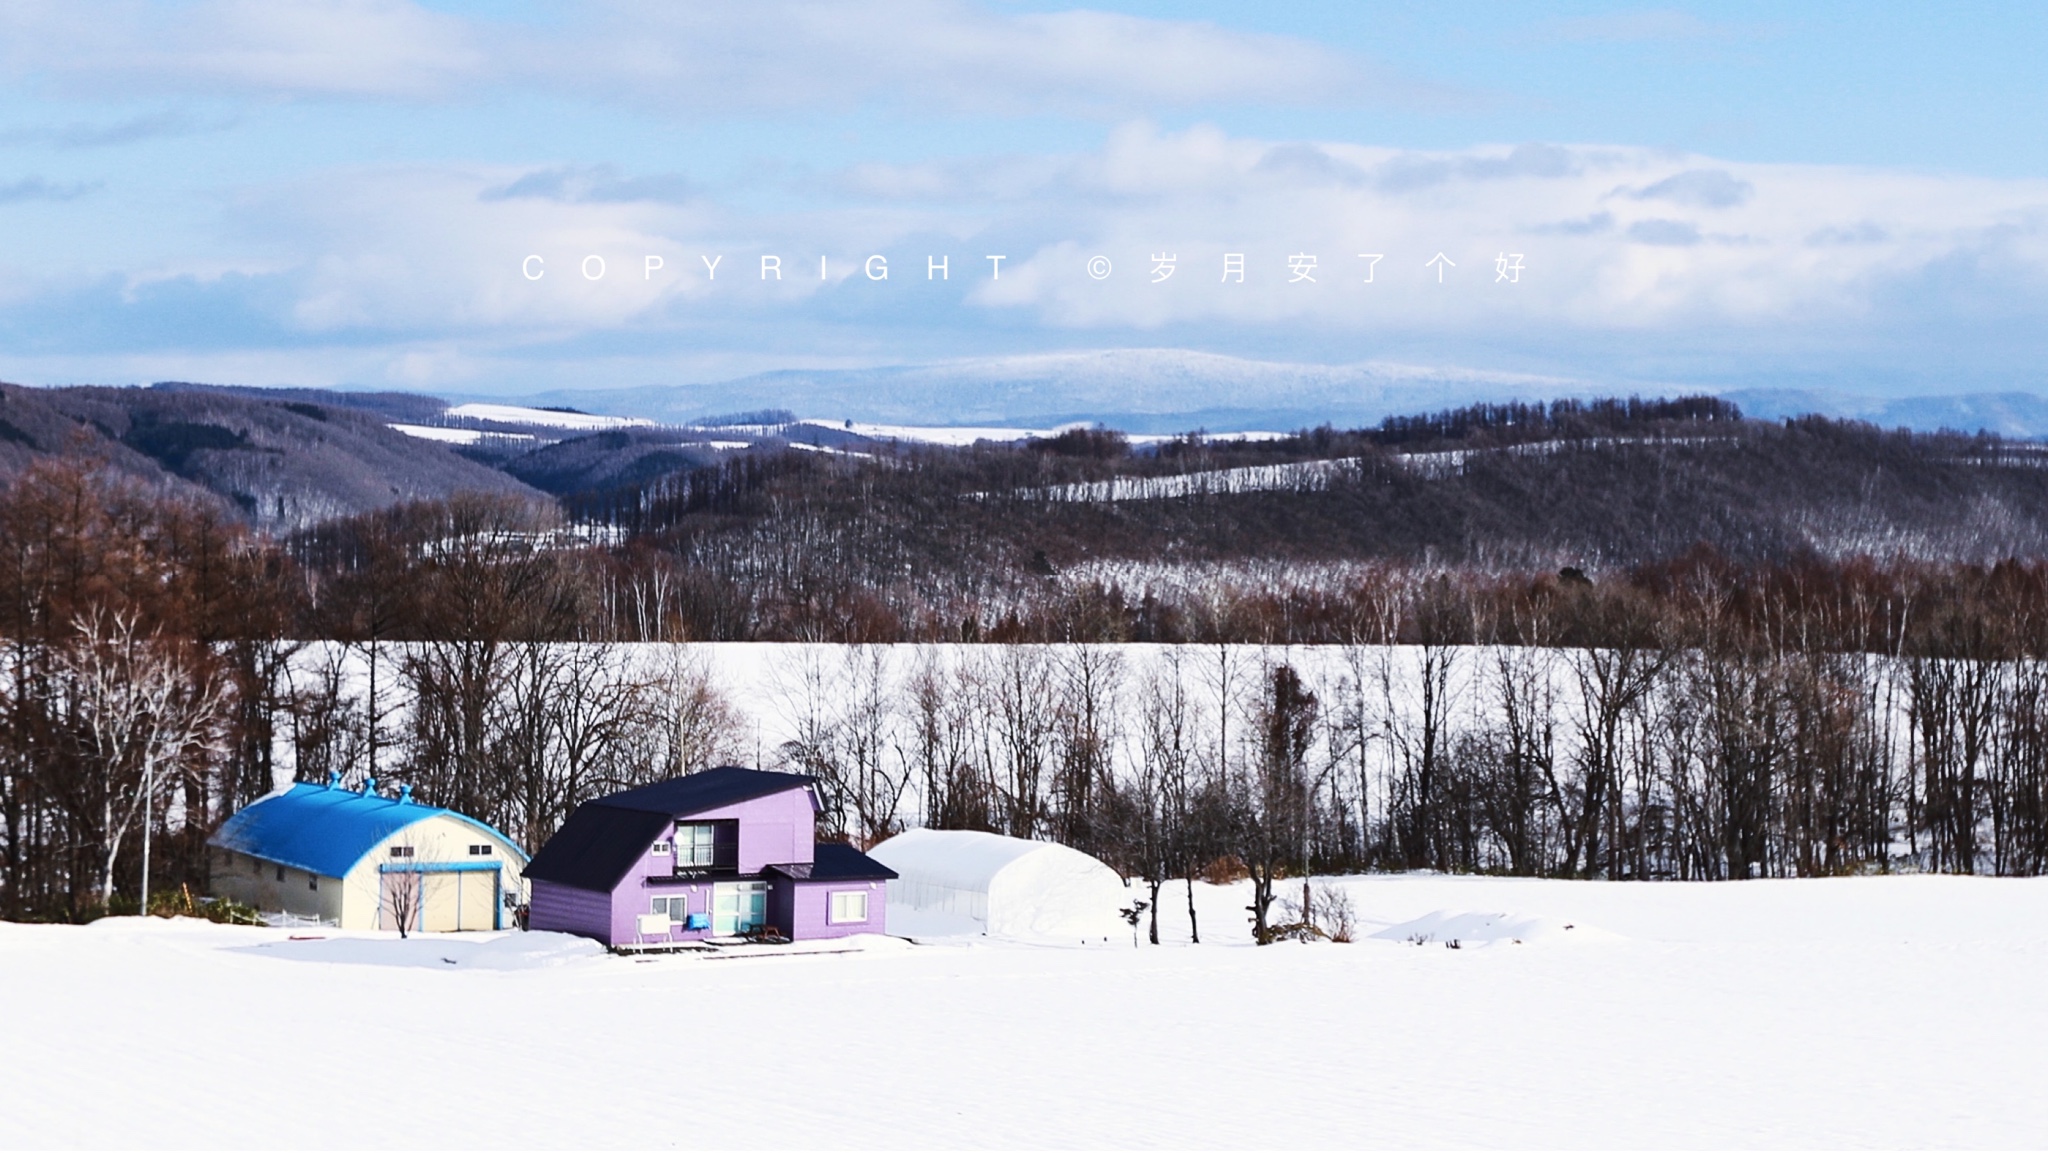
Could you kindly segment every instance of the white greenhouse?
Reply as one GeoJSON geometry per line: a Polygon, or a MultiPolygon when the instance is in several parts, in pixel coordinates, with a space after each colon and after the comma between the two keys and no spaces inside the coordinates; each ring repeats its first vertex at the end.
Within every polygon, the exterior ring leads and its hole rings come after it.
{"type": "Polygon", "coordinates": [[[915,935],[977,934],[1044,943],[1103,943],[1125,940],[1131,931],[1118,910],[1128,907],[1135,896],[1118,874],[1096,858],[1063,845],[973,831],[912,829],[875,846],[868,854],[899,874],[888,886],[890,930],[915,935]]]}

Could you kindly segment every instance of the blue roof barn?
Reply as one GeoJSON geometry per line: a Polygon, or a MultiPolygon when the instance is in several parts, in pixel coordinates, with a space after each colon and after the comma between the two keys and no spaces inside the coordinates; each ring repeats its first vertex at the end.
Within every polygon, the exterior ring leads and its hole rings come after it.
{"type": "Polygon", "coordinates": [[[458,812],[414,802],[407,787],[394,796],[378,795],[371,780],[358,791],[330,784],[299,784],[256,801],[228,819],[208,842],[213,851],[213,893],[271,912],[287,914],[345,928],[404,928],[430,931],[509,928],[513,909],[524,903],[526,856],[516,843],[488,825],[458,812]]]}

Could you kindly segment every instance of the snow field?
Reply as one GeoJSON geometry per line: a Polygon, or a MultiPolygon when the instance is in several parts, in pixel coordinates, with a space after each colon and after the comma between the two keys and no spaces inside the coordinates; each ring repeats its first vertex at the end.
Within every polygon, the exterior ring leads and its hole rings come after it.
{"type": "Polygon", "coordinates": [[[392,422],[388,427],[405,435],[417,438],[459,445],[473,445],[488,437],[497,440],[517,440],[532,441],[536,439],[532,434],[506,433],[488,433],[475,429],[449,428],[392,422]]]}
{"type": "MultiPolygon", "coordinates": [[[[1946,877],[1649,885],[1401,876],[1344,879],[1369,939],[1356,944],[1249,947],[1241,911],[1247,888],[1198,886],[1203,946],[1043,948],[961,937],[919,945],[869,938],[862,953],[735,960],[609,957],[578,941],[545,934],[289,941],[286,931],[119,919],[84,927],[0,925],[0,1142],[10,1146],[549,1147],[1336,1146],[1974,1146],[2038,1144],[2048,1129],[2041,1036],[2048,1021],[2048,882],[1946,877]],[[1413,930],[1480,931],[1488,922],[1529,936],[1456,949],[1405,943],[1413,930]]],[[[1161,926],[1183,939],[1182,893],[1172,889],[1161,926]]]]}
{"type": "Polygon", "coordinates": [[[610,416],[573,412],[566,412],[512,405],[485,403],[467,403],[447,409],[445,416],[497,423],[559,428],[572,431],[593,431],[629,427],[651,427],[655,423],[647,418],[610,416]]]}

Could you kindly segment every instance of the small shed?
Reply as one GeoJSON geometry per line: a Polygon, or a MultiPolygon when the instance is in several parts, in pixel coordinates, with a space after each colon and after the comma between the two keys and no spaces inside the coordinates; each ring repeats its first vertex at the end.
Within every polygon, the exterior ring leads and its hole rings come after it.
{"type": "Polygon", "coordinates": [[[1122,939],[1130,933],[1118,910],[1129,907],[1133,894],[1118,874],[1096,858],[1064,845],[976,831],[913,829],[871,848],[870,856],[898,873],[889,886],[889,922],[900,932],[931,935],[974,933],[1022,940],[1058,943],[1098,943],[1122,939]]]}
{"type": "Polygon", "coordinates": [[[358,791],[330,782],[325,785],[300,783],[256,801],[230,817],[212,837],[212,893],[259,909],[310,918],[342,928],[378,928],[432,931],[487,930],[512,927],[514,910],[525,903],[525,852],[502,833],[464,814],[411,801],[409,786],[393,797],[379,795],[370,780],[358,791]]]}

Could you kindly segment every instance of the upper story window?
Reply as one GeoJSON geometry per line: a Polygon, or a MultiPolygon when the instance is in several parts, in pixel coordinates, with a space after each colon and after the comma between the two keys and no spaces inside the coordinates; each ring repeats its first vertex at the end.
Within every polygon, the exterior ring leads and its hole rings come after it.
{"type": "Polygon", "coordinates": [[[493,854],[493,847],[489,844],[473,844],[469,846],[469,855],[474,856],[488,856],[493,854]]]}
{"type": "Polygon", "coordinates": [[[673,843],[676,868],[707,868],[714,865],[714,825],[706,823],[678,825],[673,843]]]}
{"type": "Polygon", "coordinates": [[[415,847],[410,845],[395,845],[390,847],[389,851],[391,858],[411,858],[415,856],[415,847]]]}

